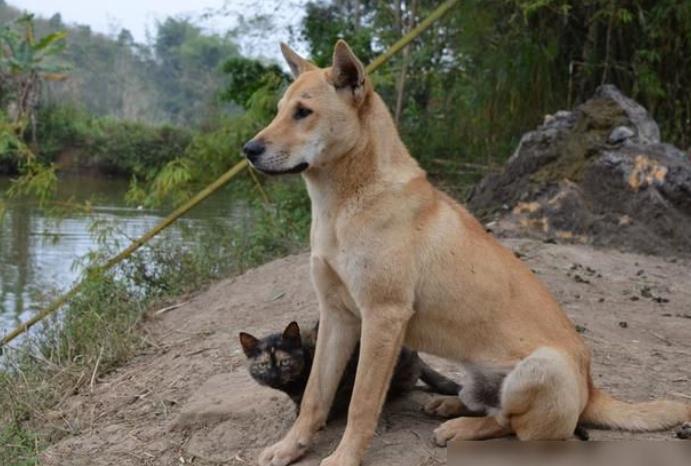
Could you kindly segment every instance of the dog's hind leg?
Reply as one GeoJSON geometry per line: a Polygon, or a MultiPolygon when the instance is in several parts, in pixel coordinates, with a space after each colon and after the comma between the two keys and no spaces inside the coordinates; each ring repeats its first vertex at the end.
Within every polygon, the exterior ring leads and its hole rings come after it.
{"type": "Polygon", "coordinates": [[[501,399],[501,410],[497,418],[501,424],[509,426],[520,440],[561,440],[571,438],[574,434],[580,414],[587,400],[587,387],[575,365],[563,352],[552,348],[542,347],[518,363],[514,369],[507,376],[502,386],[501,399]]]}
{"type": "Polygon", "coordinates": [[[320,466],[358,466],[374,433],[396,362],[404,340],[406,327],[413,311],[396,306],[380,306],[373,309],[362,309],[362,328],[359,359],[353,393],[349,409],[347,426],[340,444],[334,452],[322,462],[320,466]]]}

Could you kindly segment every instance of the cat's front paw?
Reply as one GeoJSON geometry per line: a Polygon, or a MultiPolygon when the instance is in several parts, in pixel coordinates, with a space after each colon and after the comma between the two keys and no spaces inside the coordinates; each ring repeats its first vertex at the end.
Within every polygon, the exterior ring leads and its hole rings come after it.
{"type": "Polygon", "coordinates": [[[463,404],[457,396],[437,396],[427,402],[424,407],[424,412],[430,415],[446,418],[460,416],[465,408],[463,404]]]}
{"type": "Polygon", "coordinates": [[[286,466],[303,456],[307,449],[307,445],[298,442],[287,438],[285,438],[279,442],[263,450],[259,457],[258,462],[260,466],[286,466]]]}

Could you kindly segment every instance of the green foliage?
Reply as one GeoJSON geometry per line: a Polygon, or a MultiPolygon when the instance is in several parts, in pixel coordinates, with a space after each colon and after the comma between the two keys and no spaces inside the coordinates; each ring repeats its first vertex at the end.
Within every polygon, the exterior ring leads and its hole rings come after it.
{"type": "Polygon", "coordinates": [[[55,191],[57,181],[54,167],[44,164],[37,159],[25,140],[27,127],[31,128],[31,141],[36,142],[36,127],[35,112],[43,81],[63,79],[65,67],[57,61],[57,57],[64,48],[65,32],[58,32],[45,35],[39,39],[34,34],[33,15],[25,14],[12,23],[0,27],[0,82],[3,88],[0,98],[0,106],[12,108],[7,113],[0,111],[0,172],[16,170],[20,175],[14,182],[7,194],[11,197],[28,195],[36,197],[43,206],[55,191]]]}
{"type": "Polygon", "coordinates": [[[73,106],[61,105],[50,105],[42,108],[38,115],[38,138],[42,141],[40,155],[44,161],[53,162],[63,153],[73,153],[77,159],[71,162],[78,166],[91,166],[110,174],[144,176],[183,154],[193,137],[190,130],[168,126],[155,127],[140,123],[103,117],[95,117],[73,106]]]}
{"type": "MultiPolygon", "coordinates": [[[[36,434],[26,429],[19,423],[0,425],[0,464],[16,466],[26,466],[38,464],[37,451],[37,438],[36,434]]],[[[0,392],[5,382],[6,376],[0,372],[0,392]]]]}
{"type": "Polygon", "coordinates": [[[288,76],[276,65],[264,65],[258,61],[249,59],[242,57],[235,57],[226,61],[223,65],[223,71],[227,76],[227,82],[224,89],[221,93],[221,98],[228,101],[234,102],[244,107],[248,105],[250,98],[258,91],[262,88],[269,86],[273,89],[275,88],[274,82],[287,80],[288,76]]]}
{"type": "Polygon", "coordinates": [[[28,75],[34,73],[45,79],[51,78],[60,79],[64,77],[61,73],[67,69],[55,59],[64,50],[67,31],[59,31],[48,34],[39,39],[35,38],[33,14],[24,14],[12,23],[4,25],[0,30],[0,47],[3,53],[0,57],[0,72],[16,76],[28,75]]]}
{"type": "MultiPolygon", "coordinates": [[[[128,197],[130,201],[151,206],[159,205],[165,202],[180,204],[214,180],[233,165],[240,161],[242,156],[240,150],[243,144],[272,119],[280,92],[287,82],[287,76],[275,66],[267,66],[248,60],[236,60],[232,59],[223,66],[228,73],[239,71],[238,75],[233,74],[222,93],[225,98],[240,102],[245,108],[245,112],[238,116],[226,117],[218,122],[217,128],[196,135],[183,154],[168,163],[159,170],[153,170],[144,176],[133,181],[128,197]],[[257,72],[252,83],[252,71],[257,72]]],[[[246,178],[243,182],[233,181],[231,189],[241,197],[247,188],[246,183],[250,182],[246,178]]]]}
{"type": "Polygon", "coordinates": [[[303,23],[302,34],[303,39],[307,41],[310,47],[310,60],[321,67],[330,66],[332,57],[333,45],[339,39],[345,39],[361,60],[366,63],[376,56],[373,47],[375,29],[362,27],[357,19],[351,3],[347,1],[325,2],[319,2],[310,2],[306,4],[306,15],[303,23]]]}
{"type": "Polygon", "coordinates": [[[250,218],[246,217],[239,228],[251,231],[251,234],[236,234],[236,254],[233,258],[241,270],[266,262],[276,257],[280,257],[305,247],[307,241],[311,219],[310,212],[310,202],[302,180],[295,178],[268,184],[268,195],[272,203],[264,204],[258,197],[254,197],[249,205],[251,214],[250,218]]]}
{"type": "Polygon", "coordinates": [[[30,159],[28,162],[22,162],[20,169],[21,176],[15,179],[7,193],[9,197],[18,197],[23,196],[32,197],[38,200],[41,205],[44,205],[53,198],[57,188],[57,177],[54,166],[47,166],[30,159]]]}

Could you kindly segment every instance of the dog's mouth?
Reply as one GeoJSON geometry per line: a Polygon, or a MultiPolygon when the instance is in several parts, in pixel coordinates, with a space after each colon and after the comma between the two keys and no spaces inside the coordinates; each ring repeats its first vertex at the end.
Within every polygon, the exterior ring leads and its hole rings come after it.
{"type": "Polygon", "coordinates": [[[261,167],[254,164],[251,165],[259,171],[265,174],[274,176],[277,175],[292,174],[296,174],[304,171],[309,167],[309,163],[305,162],[301,162],[294,167],[282,170],[278,170],[274,169],[261,167]]]}

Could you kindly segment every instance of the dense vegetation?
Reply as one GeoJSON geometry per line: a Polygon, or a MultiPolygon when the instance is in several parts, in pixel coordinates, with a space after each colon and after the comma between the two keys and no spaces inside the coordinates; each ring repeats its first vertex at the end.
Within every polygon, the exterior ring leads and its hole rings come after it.
{"type": "MultiPolygon", "coordinates": [[[[137,44],[125,29],[114,38],[95,33],[87,27],[67,27],[58,14],[48,20],[24,17],[0,0],[0,22],[7,24],[0,35],[0,170],[20,175],[11,195],[30,194],[47,201],[59,179],[54,164],[86,166],[133,179],[127,200],[137,204],[180,203],[240,160],[239,147],[271,118],[280,92],[290,80],[279,65],[242,56],[230,35],[208,34],[187,19],[172,18],[160,23],[151,44],[137,44]]],[[[389,106],[411,151],[435,179],[460,196],[470,183],[508,157],[521,134],[541,121],[545,114],[583,102],[601,83],[612,83],[649,108],[661,126],[664,139],[686,149],[691,140],[691,2],[670,0],[589,0],[576,2],[564,0],[465,0],[372,77],[389,106]]],[[[63,395],[62,387],[84,384],[100,360],[98,371],[108,371],[146,343],[135,330],[146,308],[216,278],[300,248],[305,242],[309,213],[305,191],[297,180],[262,181],[270,202],[259,199],[253,179],[245,175],[232,184],[231,199],[245,205],[246,218],[231,230],[210,224],[206,231],[191,232],[198,247],[184,251],[163,248],[175,240],[151,245],[110,275],[90,277],[86,291],[60,315],[61,323],[35,333],[34,352],[21,350],[11,358],[12,370],[0,373],[0,446],[0,463],[7,464],[33,458],[39,448],[55,438],[56,431],[41,428],[42,412],[63,395]]],[[[366,63],[429,14],[440,2],[429,0],[307,2],[300,35],[316,64],[329,65],[334,40],[344,36],[366,63]]],[[[115,251],[106,246],[88,260],[97,260],[115,251]]]]}
{"type": "MultiPolygon", "coordinates": [[[[691,143],[689,128],[691,124],[691,57],[691,3],[674,1],[627,1],[505,0],[490,3],[473,0],[463,2],[374,76],[378,91],[385,97],[412,152],[433,175],[457,185],[459,172],[473,178],[507,158],[520,135],[540,122],[545,114],[575,105],[590,96],[601,83],[613,83],[651,110],[661,126],[664,139],[686,149],[691,143]]],[[[125,157],[111,157],[124,165],[104,164],[105,169],[147,180],[173,173],[198,185],[227,166],[234,148],[270,115],[272,98],[286,81],[280,68],[243,57],[229,35],[207,34],[188,20],[170,18],[159,25],[150,45],[136,44],[126,29],[113,38],[91,32],[88,27],[66,27],[58,14],[49,20],[34,20],[37,37],[67,31],[60,61],[67,69],[68,78],[45,84],[40,109],[46,116],[39,135],[48,141],[36,148],[46,162],[52,162],[66,149],[81,149],[82,160],[96,166],[108,156],[92,152],[93,143],[109,132],[116,137],[128,131],[145,139],[141,144],[133,143],[125,157]],[[201,148],[220,170],[199,172],[204,178],[179,170],[200,154],[191,154],[201,148]],[[170,145],[173,130],[159,126],[165,124],[201,131],[198,138],[183,130],[170,145]],[[157,139],[170,148],[153,148],[151,140],[157,139]],[[179,148],[194,139],[194,146],[183,152],[179,148]],[[173,165],[162,172],[158,171],[173,159],[173,165]],[[121,119],[130,123],[115,130],[121,119]],[[252,105],[263,106],[266,111],[250,109],[252,105]],[[105,116],[109,120],[101,124],[94,121],[105,116]],[[147,126],[155,128],[136,128],[133,122],[147,126]],[[134,163],[141,156],[147,163],[134,163]],[[212,148],[214,144],[235,144],[212,148]]],[[[334,39],[344,36],[366,62],[427,16],[439,2],[428,0],[400,0],[393,2],[340,0],[308,3],[300,35],[316,64],[328,65],[334,39]]],[[[0,2],[0,21],[17,17],[20,12],[0,2]]],[[[8,156],[0,151],[0,166],[8,166],[8,156]]],[[[108,148],[121,147],[119,139],[108,148]]]]}
{"type": "MultiPolygon", "coordinates": [[[[664,1],[623,1],[511,0],[490,2],[470,0],[460,2],[445,21],[439,22],[376,76],[378,90],[385,96],[413,153],[434,171],[447,171],[451,161],[458,167],[463,162],[499,163],[508,156],[520,135],[540,122],[545,114],[570,107],[588,98],[601,83],[612,83],[650,109],[661,126],[664,139],[686,149],[691,143],[691,54],[691,2],[664,1]]],[[[363,57],[372,57],[427,15],[439,2],[422,0],[405,0],[393,2],[346,1],[310,4],[303,33],[315,60],[322,65],[329,62],[331,45],[337,37],[346,36],[363,57]]]]}

